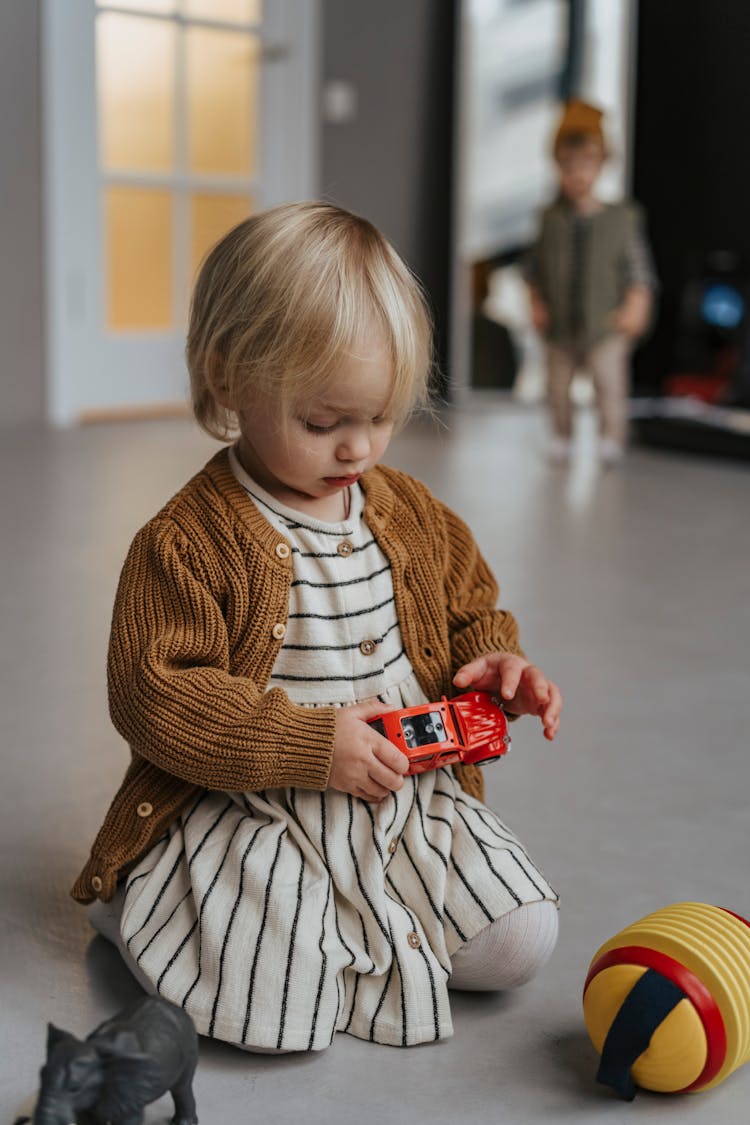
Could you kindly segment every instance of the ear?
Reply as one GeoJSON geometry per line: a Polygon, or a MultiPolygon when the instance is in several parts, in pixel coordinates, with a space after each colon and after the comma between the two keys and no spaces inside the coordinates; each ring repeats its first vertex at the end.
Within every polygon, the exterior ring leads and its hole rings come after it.
{"type": "Polygon", "coordinates": [[[141,1050],[139,1041],[132,1030],[122,1029],[104,1039],[93,1043],[98,1053],[105,1062],[113,1060],[126,1060],[136,1062],[141,1062],[151,1057],[141,1050]]]}
{"type": "Polygon", "coordinates": [[[50,1022],[47,1026],[47,1051],[48,1055],[59,1043],[66,1041],[75,1041],[75,1036],[68,1032],[58,1028],[50,1022]]]}

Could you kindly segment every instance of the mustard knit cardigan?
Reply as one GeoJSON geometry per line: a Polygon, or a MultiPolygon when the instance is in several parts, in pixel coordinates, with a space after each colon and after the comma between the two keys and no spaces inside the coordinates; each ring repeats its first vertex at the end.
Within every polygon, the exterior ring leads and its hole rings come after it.
{"type": "MultiPolygon", "coordinates": [[[[335,709],[294,705],[281,689],[265,690],[282,640],[288,609],[292,567],[289,544],[263,517],[233,475],[225,447],[136,535],[123,568],[114,607],[108,662],[109,708],[115,727],[130,744],[133,759],[92,847],[93,852],[70,893],[80,902],[112,898],[119,877],[131,869],[201,790],[252,791],[285,785],[321,790],[327,787],[334,740],[335,709]]],[[[457,668],[483,652],[519,652],[516,621],[509,613],[496,609],[498,586],[465,524],[416,480],[382,465],[363,475],[366,522],[391,564],[396,608],[407,655],[429,700],[449,692],[457,668]]],[[[481,798],[482,778],[477,766],[454,767],[462,787],[481,798]]]]}

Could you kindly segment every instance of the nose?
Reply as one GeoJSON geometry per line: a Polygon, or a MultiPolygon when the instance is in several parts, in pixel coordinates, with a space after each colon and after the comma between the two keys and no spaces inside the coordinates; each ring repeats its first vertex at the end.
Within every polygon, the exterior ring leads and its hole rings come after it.
{"type": "Polygon", "coordinates": [[[339,460],[345,462],[357,462],[364,461],[369,455],[371,448],[371,442],[369,429],[368,425],[353,425],[347,426],[341,435],[341,439],[337,447],[336,454],[339,460]]]}

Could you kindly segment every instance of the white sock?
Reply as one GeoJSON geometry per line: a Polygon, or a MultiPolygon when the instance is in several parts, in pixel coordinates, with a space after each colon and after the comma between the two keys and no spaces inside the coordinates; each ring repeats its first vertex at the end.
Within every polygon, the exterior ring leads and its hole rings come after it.
{"type": "Polygon", "coordinates": [[[452,958],[452,974],[448,983],[450,988],[464,990],[496,990],[518,987],[533,977],[549,958],[556,944],[558,933],[558,911],[555,902],[539,901],[516,908],[487,926],[456,951],[452,958]]]}

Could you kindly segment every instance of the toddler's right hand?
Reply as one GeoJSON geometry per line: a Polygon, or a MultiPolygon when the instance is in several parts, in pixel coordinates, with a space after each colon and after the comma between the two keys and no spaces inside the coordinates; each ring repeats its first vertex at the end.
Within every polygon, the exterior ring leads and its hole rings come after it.
{"type": "Polygon", "coordinates": [[[391,709],[376,699],[341,708],[337,711],[332,762],[328,784],[333,788],[371,802],[380,802],[392,792],[400,790],[403,785],[403,778],[408,769],[408,761],[405,755],[368,725],[367,721],[391,709]]]}

